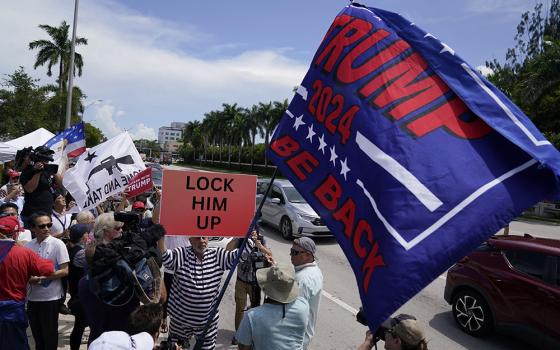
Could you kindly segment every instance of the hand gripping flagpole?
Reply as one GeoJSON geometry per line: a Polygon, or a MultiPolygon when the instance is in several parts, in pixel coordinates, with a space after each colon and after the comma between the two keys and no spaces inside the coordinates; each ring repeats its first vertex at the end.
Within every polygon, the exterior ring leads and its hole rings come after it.
{"type": "Polygon", "coordinates": [[[278,168],[276,168],[272,176],[268,187],[262,199],[247,231],[246,235],[237,251],[237,255],[230,269],[218,296],[210,313],[206,323],[200,335],[198,334],[196,343],[193,349],[196,350],[201,350],[204,343],[204,337],[214,319],[223,296],[237,266],[247,243],[247,242],[253,231],[257,221],[260,216],[263,205],[271,190],[274,181],[277,174],[278,168]]]}

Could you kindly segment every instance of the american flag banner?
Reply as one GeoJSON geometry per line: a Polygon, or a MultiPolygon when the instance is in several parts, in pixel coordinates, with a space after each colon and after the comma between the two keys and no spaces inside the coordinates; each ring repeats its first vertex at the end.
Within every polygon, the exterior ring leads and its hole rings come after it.
{"type": "Polygon", "coordinates": [[[69,158],[77,157],[86,151],[85,132],[85,127],[83,122],[75,124],[59,133],[45,143],[45,146],[56,152],[53,156],[55,160],[65,156],[69,158]]]}
{"type": "Polygon", "coordinates": [[[451,47],[397,14],[351,3],[339,13],[323,39],[304,78],[274,134],[267,153],[272,160],[326,222],[352,266],[370,329],[374,331],[386,318],[448,268],[539,200],[559,198],[560,154],[518,108],[474,69],[460,58],[451,47]]]}

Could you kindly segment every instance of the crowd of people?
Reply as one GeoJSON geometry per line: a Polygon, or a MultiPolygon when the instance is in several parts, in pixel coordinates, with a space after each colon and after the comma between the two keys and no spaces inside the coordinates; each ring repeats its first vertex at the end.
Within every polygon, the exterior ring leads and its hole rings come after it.
{"type": "Polygon", "coordinates": [[[272,251],[257,230],[243,246],[240,239],[233,240],[224,248],[209,247],[209,237],[166,236],[164,227],[159,224],[160,191],[156,188],[151,199],[144,195],[129,199],[126,190],[116,202],[107,202],[91,210],[78,211],[72,198],[62,187],[61,177],[50,164],[52,151],[40,147],[35,150],[34,160],[25,155],[16,161],[16,166],[6,171],[7,183],[0,188],[0,317],[0,349],[29,349],[27,331],[29,326],[37,350],[57,350],[59,335],[58,327],[59,313],[70,313],[75,317],[70,339],[70,349],[75,350],[84,342],[84,330],[89,327],[88,345],[90,349],[118,349],[186,348],[198,339],[203,344],[201,349],[215,349],[218,330],[219,313],[213,313],[225,270],[233,269],[239,255],[235,288],[235,334],[231,342],[241,349],[308,349],[313,339],[323,285],[323,276],[317,263],[316,246],[312,239],[304,237],[295,239],[289,252],[292,265],[276,264],[272,251]],[[167,341],[162,345],[156,345],[161,333],[167,333],[167,341]]]}

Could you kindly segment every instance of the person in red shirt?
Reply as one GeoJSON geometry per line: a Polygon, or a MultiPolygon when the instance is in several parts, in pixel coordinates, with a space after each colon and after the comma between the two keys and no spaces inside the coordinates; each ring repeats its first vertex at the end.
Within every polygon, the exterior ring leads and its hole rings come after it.
{"type": "Polygon", "coordinates": [[[0,349],[29,349],[26,332],[28,322],[25,310],[25,304],[27,284],[31,276],[48,276],[55,272],[52,261],[39,257],[36,253],[15,243],[14,239],[19,232],[19,220],[13,216],[0,217],[0,282],[0,329],[0,349]]]}

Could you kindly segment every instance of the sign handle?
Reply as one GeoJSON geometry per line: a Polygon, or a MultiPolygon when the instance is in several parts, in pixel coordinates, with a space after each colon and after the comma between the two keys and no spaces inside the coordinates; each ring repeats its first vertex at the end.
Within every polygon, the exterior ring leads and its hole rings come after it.
{"type": "Polygon", "coordinates": [[[196,350],[201,350],[204,342],[204,337],[214,318],[218,310],[219,305],[241,257],[241,252],[243,252],[249,238],[250,237],[258,219],[261,215],[261,210],[267,197],[269,196],[274,181],[277,174],[278,168],[275,168],[268,187],[258,207],[247,231],[246,235],[237,251],[237,255],[234,261],[233,265],[230,269],[218,296],[210,313],[202,332],[196,338],[196,343],[193,349],[196,350]]]}

